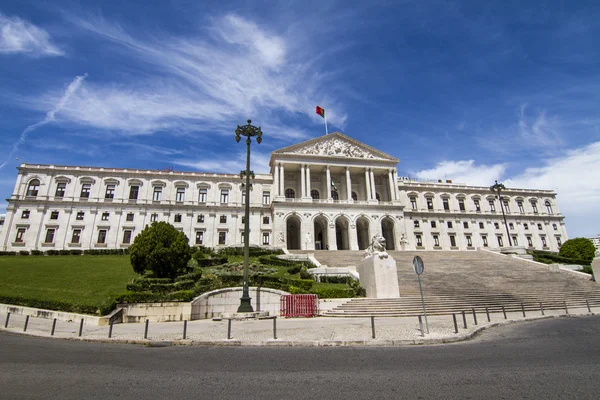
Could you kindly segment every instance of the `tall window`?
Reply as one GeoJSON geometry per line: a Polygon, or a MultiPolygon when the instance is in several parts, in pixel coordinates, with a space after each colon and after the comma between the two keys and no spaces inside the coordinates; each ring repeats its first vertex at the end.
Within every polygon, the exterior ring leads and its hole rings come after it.
{"type": "Polygon", "coordinates": [[[436,228],[436,221],[431,221],[430,224],[431,228],[436,228]]]}
{"type": "Polygon", "coordinates": [[[219,245],[223,245],[226,244],[226,232],[224,231],[219,231],[218,234],[218,243],[219,245]]]}
{"type": "MultiPolygon", "coordinates": [[[[265,205],[269,205],[270,203],[270,192],[265,192],[267,191],[263,192],[263,204],[265,205]]],[[[311,190],[311,194],[312,196],[312,192],[311,190]]]]}
{"type": "Polygon", "coordinates": [[[456,247],[456,240],[454,235],[449,235],[449,236],[451,247],[456,247]]]}
{"type": "Polygon", "coordinates": [[[286,189],[285,192],[285,198],[291,198],[289,199],[295,198],[295,193],[293,189],[286,189]]]}
{"type": "Polygon", "coordinates": [[[538,230],[542,230],[542,225],[543,224],[539,223],[537,225],[538,230]]]}
{"type": "Polygon", "coordinates": [[[453,223],[450,221],[447,222],[447,227],[451,229],[453,228],[453,223]]]}
{"type": "Polygon", "coordinates": [[[527,236],[528,247],[533,247],[533,245],[531,236],[527,236]]]}
{"type": "Polygon", "coordinates": [[[439,236],[437,235],[433,235],[434,245],[435,247],[439,247],[440,245],[439,240],[439,236]]]}
{"type": "Polygon", "coordinates": [[[546,200],[545,205],[547,209],[548,214],[553,214],[553,212],[551,204],[548,200],[547,202],[546,200]]]}
{"type": "Polygon", "coordinates": [[[479,227],[480,229],[484,229],[484,223],[483,222],[479,222],[479,227]]]}
{"type": "Polygon", "coordinates": [[[495,201],[493,200],[489,200],[490,210],[491,212],[495,212],[496,211],[495,208],[495,201]]]}
{"type": "Polygon", "coordinates": [[[498,245],[499,247],[503,247],[503,240],[502,236],[497,236],[498,245]]]}
{"type": "Polygon", "coordinates": [[[418,209],[417,208],[417,201],[416,197],[412,196],[411,195],[410,200],[411,208],[414,210],[418,209]]]}
{"type": "Polygon", "coordinates": [[[494,222],[494,225],[495,229],[500,229],[499,223],[498,222],[494,222]]]}
{"type": "Polygon", "coordinates": [[[558,230],[557,225],[558,224],[553,224],[553,228],[554,230],[558,230]]]}
{"type": "Polygon", "coordinates": [[[376,200],[379,201],[380,201],[381,197],[380,199],[380,194],[378,193],[376,193],[376,200]]]}
{"type": "Polygon", "coordinates": [[[112,199],[114,198],[115,190],[115,186],[114,184],[110,184],[106,186],[106,190],[105,197],[107,199],[112,199]]]}
{"type": "Polygon", "coordinates": [[[468,222],[463,222],[463,227],[464,229],[468,229],[469,227],[469,226],[468,222]]]}
{"type": "Polygon", "coordinates": [[[509,202],[508,200],[503,200],[504,209],[505,213],[510,213],[509,202]]]}
{"type": "Polygon", "coordinates": [[[138,199],[139,191],[139,186],[135,185],[131,185],[133,186],[130,186],[129,200],[136,200],[138,199]]]}
{"type": "Polygon", "coordinates": [[[74,229],[72,234],[71,243],[76,244],[80,243],[81,235],[81,229],[74,229]]]}
{"type": "Polygon", "coordinates": [[[35,180],[30,181],[26,194],[26,196],[31,197],[36,197],[38,194],[39,190],[40,182],[38,179],[33,179],[35,180]]]}
{"type": "Polygon", "coordinates": [[[57,183],[57,189],[56,187],[55,197],[57,197],[61,198],[65,196],[66,188],[66,183],[62,182],[58,182],[60,183],[57,183]]]}
{"type": "Polygon", "coordinates": [[[46,230],[45,243],[53,243],[55,233],[55,229],[54,228],[50,228],[46,230]]]}
{"type": "Polygon", "coordinates": [[[196,238],[195,243],[198,245],[202,245],[203,243],[204,231],[196,231],[196,238]]]}
{"type": "Polygon", "coordinates": [[[130,222],[134,221],[134,213],[128,213],[126,216],[126,222],[130,222]]]}
{"type": "Polygon", "coordinates": [[[480,203],[478,199],[474,199],[473,201],[475,206],[476,211],[481,211],[480,203]]]}
{"type": "Polygon", "coordinates": [[[228,203],[229,197],[229,189],[222,189],[221,192],[220,202],[224,204],[227,203],[228,203]]]}
{"type": "Polygon", "coordinates": [[[262,243],[264,245],[269,245],[270,240],[270,236],[268,232],[264,232],[262,238],[263,238],[262,243]]]}
{"type": "Polygon", "coordinates": [[[355,201],[359,200],[358,199],[357,193],[353,191],[351,194],[353,200],[355,201]]]}
{"type": "Polygon", "coordinates": [[[131,242],[132,230],[124,230],[123,235],[123,239],[122,243],[125,244],[130,244],[131,242]]]}
{"type": "Polygon", "coordinates": [[[336,201],[339,200],[339,196],[337,191],[331,191],[331,195],[332,199],[336,201]]]}
{"type": "Polygon", "coordinates": [[[431,197],[427,197],[429,198],[426,198],[427,208],[429,210],[433,210],[433,199],[431,197]]]}
{"type": "Polygon", "coordinates": [[[423,245],[422,240],[422,236],[421,234],[417,234],[415,235],[416,241],[416,246],[418,247],[422,247],[423,245]]]}
{"type": "Polygon", "coordinates": [[[546,238],[545,236],[541,236],[542,245],[545,249],[547,246],[546,238]]]}
{"type": "Polygon", "coordinates": [[[511,221],[511,223],[509,223],[509,227],[512,231],[514,229],[514,225],[511,221]]]}
{"type": "Polygon", "coordinates": [[[537,204],[537,202],[536,201],[532,201],[531,203],[533,211],[533,213],[538,213],[537,204]]]}
{"type": "Polygon", "coordinates": [[[523,202],[521,201],[517,201],[517,203],[519,210],[520,213],[524,213],[524,211],[523,202]]]}
{"type": "Polygon", "coordinates": [[[468,247],[472,247],[472,239],[471,235],[466,235],[465,238],[466,236],[467,245],[468,247]]]}
{"type": "Polygon", "coordinates": [[[207,201],[207,188],[200,188],[199,191],[199,202],[204,203],[207,201]]]}
{"type": "Polygon", "coordinates": [[[82,187],[80,195],[81,198],[89,198],[90,196],[91,188],[91,184],[87,184],[86,183],[82,184],[82,187]]]}
{"type": "Polygon", "coordinates": [[[159,201],[161,200],[162,192],[162,187],[156,186],[155,186],[153,192],[153,201],[159,201]]]}
{"type": "Polygon", "coordinates": [[[413,223],[414,223],[414,227],[417,228],[420,226],[420,225],[418,220],[414,220],[413,223]]]}
{"type": "Polygon", "coordinates": [[[98,237],[97,242],[98,244],[102,244],[106,243],[106,238],[107,230],[106,230],[103,229],[98,231],[98,237]]]}
{"type": "Polygon", "coordinates": [[[315,200],[317,200],[321,197],[320,196],[319,192],[320,191],[312,189],[314,190],[311,190],[311,198],[315,200]]]}
{"type": "Polygon", "coordinates": [[[529,228],[528,223],[524,223],[523,226],[524,226],[524,230],[528,230],[529,228]]]}
{"type": "Polygon", "coordinates": [[[17,231],[15,239],[16,244],[17,243],[22,243],[23,241],[24,235],[26,231],[26,228],[18,228],[17,231]]]}
{"type": "Polygon", "coordinates": [[[484,247],[488,247],[488,242],[487,237],[486,235],[482,235],[482,242],[484,247]]]}
{"type": "Polygon", "coordinates": [[[449,199],[445,198],[443,200],[443,207],[445,211],[449,211],[450,210],[449,203],[449,199]]]}
{"type": "Polygon", "coordinates": [[[156,222],[158,217],[158,214],[157,213],[153,213],[152,215],[151,213],[150,220],[152,222],[156,222]]]}
{"type": "Polygon", "coordinates": [[[562,246],[561,237],[559,236],[556,237],[557,244],[559,248],[562,246]]]}
{"type": "Polygon", "coordinates": [[[460,199],[458,200],[459,206],[459,210],[461,211],[465,211],[465,204],[464,199],[460,199]]]}
{"type": "Polygon", "coordinates": [[[181,187],[179,187],[177,188],[176,197],[176,201],[179,202],[183,202],[185,197],[185,188],[181,187]]]}
{"type": "Polygon", "coordinates": [[[517,236],[512,236],[512,242],[513,246],[518,246],[518,242],[517,238],[518,240],[517,236]]]}

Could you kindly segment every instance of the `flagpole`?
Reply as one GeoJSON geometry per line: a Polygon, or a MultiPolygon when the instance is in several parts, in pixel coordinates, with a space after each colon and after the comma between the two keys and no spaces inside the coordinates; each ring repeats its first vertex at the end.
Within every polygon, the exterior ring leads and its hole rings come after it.
{"type": "Polygon", "coordinates": [[[325,109],[324,115],[326,130],[326,135],[328,135],[327,119],[327,115],[326,117],[327,113],[325,109]]]}

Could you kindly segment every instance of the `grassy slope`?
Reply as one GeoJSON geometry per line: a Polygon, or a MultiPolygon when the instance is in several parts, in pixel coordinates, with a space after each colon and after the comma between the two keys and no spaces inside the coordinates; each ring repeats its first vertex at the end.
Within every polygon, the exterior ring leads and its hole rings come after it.
{"type": "Polygon", "coordinates": [[[110,296],[124,292],[126,284],[136,276],[129,262],[129,256],[6,256],[0,257],[0,294],[6,296],[18,296],[43,300],[63,301],[73,303],[94,305],[106,300],[110,296]]]}

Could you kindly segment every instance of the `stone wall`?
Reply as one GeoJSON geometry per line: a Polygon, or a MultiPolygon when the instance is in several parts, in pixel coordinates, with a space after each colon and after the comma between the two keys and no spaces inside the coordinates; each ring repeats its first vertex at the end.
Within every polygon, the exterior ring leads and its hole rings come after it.
{"type": "MultiPolygon", "coordinates": [[[[219,289],[205,293],[191,301],[191,319],[209,319],[222,316],[225,313],[235,313],[240,304],[240,298],[242,295],[242,288],[240,287],[219,289]]],[[[254,311],[267,311],[272,315],[278,316],[280,311],[280,296],[290,294],[276,289],[264,288],[250,287],[249,292],[251,299],[251,303],[254,311]]]]}

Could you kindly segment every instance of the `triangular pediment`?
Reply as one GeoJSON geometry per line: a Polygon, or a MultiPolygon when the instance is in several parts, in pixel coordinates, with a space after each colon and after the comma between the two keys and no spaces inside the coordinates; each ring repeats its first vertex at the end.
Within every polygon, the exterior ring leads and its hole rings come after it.
{"type": "Polygon", "coordinates": [[[274,151],[273,154],[286,154],[302,156],[334,157],[345,158],[371,160],[381,160],[399,162],[396,158],[373,148],[367,145],[338,132],[322,136],[274,151]]]}

